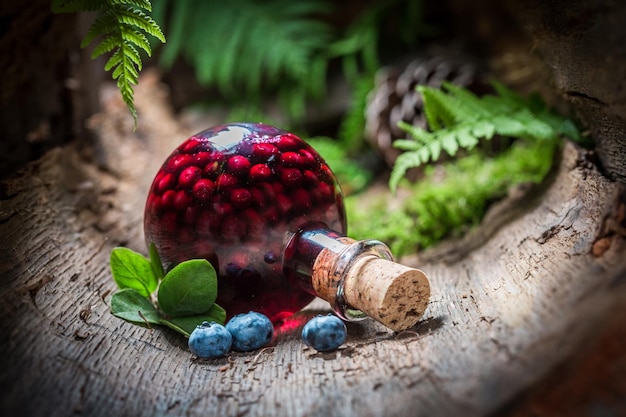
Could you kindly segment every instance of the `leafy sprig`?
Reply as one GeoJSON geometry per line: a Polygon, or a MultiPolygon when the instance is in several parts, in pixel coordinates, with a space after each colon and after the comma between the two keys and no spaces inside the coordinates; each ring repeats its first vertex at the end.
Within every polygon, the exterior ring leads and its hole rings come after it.
{"type": "Polygon", "coordinates": [[[425,114],[430,130],[426,130],[401,122],[399,126],[413,138],[394,142],[394,146],[405,151],[396,160],[389,182],[391,189],[395,190],[408,169],[417,167],[431,160],[437,160],[442,151],[452,156],[456,155],[459,149],[473,149],[481,139],[489,140],[496,135],[540,141],[555,141],[562,135],[578,141],[582,140],[580,133],[572,121],[552,112],[538,96],[524,98],[500,84],[493,84],[497,94],[478,97],[468,90],[445,81],[440,89],[418,85],[417,90],[422,94],[425,114]]]}
{"type": "Polygon", "coordinates": [[[180,263],[167,273],[164,273],[156,248],[150,245],[150,260],[127,248],[119,247],[112,250],[110,264],[113,278],[120,290],[112,294],[110,306],[112,314],[129,322],[140,325],[165,325],[188,337],[195,328],[204,321],[225,323],[226,311],[215,303],[217,295],[217,275],[212,265],[204,259],[195,259],[180,263]]]}
{"type": "Polygon", "coordinates": [[[92,59],[113,52],[105,64],[104,70],[112,72],[112,78],[116,81],[123,100],[129,109],[136,125],[137,119],[137,114],[134,104],[134,91],[133,86],[138,83],[138,77],[142,67],[141,50],[151,57],[151,46],[147,35],[153,36],[164,44],[166,40],[159,26],[146,12],[152,12],[152,6],[150,0],[52,0],[52,11],[56,13],[72,13],[86,11],[99,12],[98,16],[89,29],[82,42],[80,47],[85,48],[97,38],[102,38],[91,54],[92,59]]]}

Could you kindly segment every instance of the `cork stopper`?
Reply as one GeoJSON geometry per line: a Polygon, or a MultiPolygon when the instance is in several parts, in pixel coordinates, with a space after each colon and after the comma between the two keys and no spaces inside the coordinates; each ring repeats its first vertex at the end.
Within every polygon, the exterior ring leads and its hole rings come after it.
{"type": "Polygon", "coordinates": [[[426,310],[430,295],[430,287],[427,276],[421,271],[394,262],[386,246],[378,241],[358,241],[345,237],[336,240],[341,244],[339,248],[326,248],[320,252],[313,265],[312,284],[316,294],[330,303],[339,315],[350,320],[357,319],[364,314],[376,320],[395,331],[405,330],[415,325],[426,310]]]}
{"type": "Polygon", "coordinates": [[[426,275],[420,270],[408,267],[389,260],[371,256],[366,256],[357,260],[349,269],[344,279],[344,296],[347,303],[357,308],[376,320],[395,331],[405,330],[415,325],[423,314],[427,307],[430,295],[430,286],[426,275]]]}

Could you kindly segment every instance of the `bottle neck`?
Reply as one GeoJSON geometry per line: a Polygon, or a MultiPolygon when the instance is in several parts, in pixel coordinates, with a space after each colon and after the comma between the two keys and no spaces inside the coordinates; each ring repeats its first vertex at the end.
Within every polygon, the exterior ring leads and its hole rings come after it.
{"type": "Polygon", "coordinates": [[[357,320],[367,317],[364,313],[349,304],[345,296],[345,279],[354,265],[360,260],[367,257],[379,258],[392,261],[393,257],[388,247],[381,242],[374,240],[367,240],[357,241],[335,231],[328,229],[324,224],[314,223],[305,226],[293,235],[286,247],[283,266],[284,272],[291,284],[323,299],[329,302],[334,311],[341,317],[347,320],[357,320]]]}

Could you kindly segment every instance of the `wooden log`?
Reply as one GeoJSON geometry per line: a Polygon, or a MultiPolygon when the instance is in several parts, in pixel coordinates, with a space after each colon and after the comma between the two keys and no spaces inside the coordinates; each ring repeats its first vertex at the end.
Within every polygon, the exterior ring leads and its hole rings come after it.
{"type": "Polygon", "coordinates": [[[142,230],[143,205],[152,177],[167,154],[191,133],[174,120],[158,82],[145,74],[136,94],[141,126],[133,133],[131,117],[115,93],[103,104],[104,111],[89,122],[101,146],[91,153],[72,145],[51,151],[16,177],[2,182],[0,197],[0,312],[0,359],[0,413],[4,416],[130,415],[135,416],[184,415],[307,416],[476,416],[490,414],[549,372],[600,330],[604,321],[626,301],[624,219],[626,196],[623,184],[610,181],[597,171],[589,152],[567,143],[554,173],[545,186],[514,201],[518,209],[508,214],[501,227],[489,232],[489,238],[465,252],[430,252],[404,261],[427,272],[431,281],[431,301],[422,320],[409,331],[395,333],[371,320],[348,324],[349,338],[338,352],[321,354],[303,346],[298,332],[305,320],[328,306],[318,301],[283,325],[270,348],[250,353],[234,353],[223,359],[198,361],[187,351],[185,338],[165,328],[144,329],[111,316],[108,305],[114,286],[107,263],[111,248],[120,244],[145,253],[142,230]]]}

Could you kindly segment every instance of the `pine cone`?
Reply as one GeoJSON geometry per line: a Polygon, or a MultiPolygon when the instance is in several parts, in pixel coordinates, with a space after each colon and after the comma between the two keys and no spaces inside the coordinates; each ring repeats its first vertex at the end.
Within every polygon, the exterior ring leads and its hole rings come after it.
{"type": "Polygon", "coordinates": [[[469,60],[460,58],[450,58],[442,56],[415,59],[403,68],[389,67],[381,69],[377,75],[375,86],[370,94],[366,111],[366,138],[379,152],[387,164],[392,167],[400,151],[394,148],[392,144],[394,140],[407,137],[406,133],[397,126],[399,121],[404,121],[415,126],[426,128],[427,123],[423,110],[422,96],[416,91],[416,85],[426,85],[437,89],[443,81],[448,81],[460,86],[465,87],[478,94],[482,94],[488,89],[483,81],[476,64],[469,60]]]}

